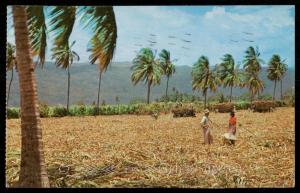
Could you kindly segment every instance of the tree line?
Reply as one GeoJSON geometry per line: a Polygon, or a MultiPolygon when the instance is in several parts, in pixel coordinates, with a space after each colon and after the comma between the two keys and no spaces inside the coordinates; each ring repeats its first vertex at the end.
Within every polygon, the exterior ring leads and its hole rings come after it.
{"type": "MultiPolygon", "coordinates": [[[[229,102],[231,102],[232,96],[232,91],[233,87],[248,88],[251,95],[251,101],[253,101],[256,95],[259,97],[265,87],[263,81],[260,79],[259,74],[262,68],[261,64],[266,63],[260,57],[260,53],[258,47],[255,48],[250,45],[245,52],[243,63],[243,68],[240,67],[240,63],[236,64],[233,56],[229,54],[225,54],[222,59],[222,62],[212,67],[209,62],[208,57],[202,55],[193,65],[191,74],[192,78],[192,89],[195,90],[201,91],[204,98],[204,107],[206,107],[207,101],[207,95],[208,91],[215,92],[217,91],[218,86],[229,87],[230,91],[229,102]]],[[[142,48],[133,60],[134,65],[130,68],[133,72],[131,78],[134,85],[143,81],[147,84],[147,103],[149,104],[151,86],[159,85],[163,74],[167,77],[166,94],[166,98],[168,98],[168,87],[169,79],[175,72],[175,65],[173,62],[177,60],[171,60],[171,56],[169,51],[163,49],[159,55],[159,58],[156,58],[156,52],[149,48],[142,48]]],[[[281,84],[281,100],[283,99],[282,90],[282,81],[287,69],[287,65],[278,54],[274,54],[268,62],[268,79],[274,82],[273,100],[275,100],[276,85],[279,80],[281,84]]]]}

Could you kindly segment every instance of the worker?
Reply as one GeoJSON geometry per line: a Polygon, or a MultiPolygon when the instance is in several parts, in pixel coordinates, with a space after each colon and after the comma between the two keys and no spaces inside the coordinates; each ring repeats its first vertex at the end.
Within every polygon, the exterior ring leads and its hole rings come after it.
{"type": "Polygon", "coordinates": [[[204,144],[211,144],[213,143],[213,139],[210,126],[209,123],[208,115],[209,117],[209,111],[210,110],[206,109],[204,111],[204,116],[202,117],[201,124],[203,131],[204,140],[204,144]]]}
{"type": "Polygon", "coordinates": [[[236,134],[236,126],[237,120],[235,116],[235,112],[233,110],[231,113],[230,111],[229,125],[228,129],[228,133],[230,133],[234,135],[236,134]]]}

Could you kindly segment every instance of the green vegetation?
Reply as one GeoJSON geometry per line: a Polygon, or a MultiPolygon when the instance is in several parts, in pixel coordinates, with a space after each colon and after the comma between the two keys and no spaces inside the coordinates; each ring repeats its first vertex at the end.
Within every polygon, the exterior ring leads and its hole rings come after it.
{"type": "Polygon", "coordinates": [[[209,61],[207,57],[205,56],[201,56],[198,60],[193,66],[192,75],[192,86],[193,90],[202,90],[202,93],[204,97],[204,107],[206,107],[207,100],[207,94],[208,90],[213,91],[211,92],[216,92],[218,86],[220,85],[221,81],[217,73],[217,69],[211,70],[210,69],[209,61]]]}
{"type": "Polygon", "coordinates": [[[64,45],[64,47],[57,47],[53,48],[54,54],[53,52],[52,59],[55,59],[55,63],[57,67],[60,67],[64,69],[67,69],[68,73],[68,80],[67,99],[67,110],[69,110],[70,89],[70,67],[73,63],[74,59],[75,60],[79,61],[80,59],[79,55],[74,51],[73,52],[72,48],[76,42],[74,40],[71,45],[70,47],[69,44],[64,45]]]}
{"type": "Polygon", "coordinates": [[[7,45],[6,52],[6,70],[9,71],[9,70],[11,71],[11,75],[7,93],[7,101],[6,103],[8,107],[10,93],[11,85],[13,80],[14,70],[14,69],[18,69],[17,68],[16,62],[17,63],[16,59],[15,46],[12,44],[8,42],[7,41],[6,47],[7,45]]]}
{"type": "Polygon", "coordinates": [[[255,50],[251,45],[245,52],[246,53],[244,61],[244,68],[246,77],[243,86],[246,86],[249,90],[251,94],[251,101],[253,100],[256,94],[259,95],[262,93],[265,87],[264,82],[260,79],[259,74],[259,73],[261,70],[261,63],[265,63],[264,62],[259,56],[260,56],[260,53],[257,46],[255,50]]]}
{"type": "MultiPolygon", "coordinates": [[[[49,106],[46,104],[40,104],[40,116],[44,118],[49,117],[79,116],[85,116],[108,115],[133,114],[138,115],[150,115],[154,113],[171,113],[173,109],[179,105],[183,108],[188,108],[192,107],[198,114],[204,110],[204,103],[198,100],[194,101],[161,102],[149,103],[151,104],[143,103],[122,104],[116,105],[102,105],[99,109],[99,114],[97,111],[97,106],[93,105],[82,105],[84,104],[76,105],[71,105],[68,112],[65,106],[60,105],[56,106],[49,106]]],[[[7,118],[10,119],[20,118],[20,112],[19,108],[13,107],[7,109],[7,118]]],[[[235,101],[234,104],[236,106],[236,110],[241,110],[250,108],[251,102],[247,101],[239,100],[241,101],[235,101]]],[[[295,105],[293,101],[292,96],[284,101],[275,101],[277,107],[291,106],[295,105]]],[[[208,108],[212,105],[223,102],[226,102],[218,100],[211,101],[207,106],[208,108]]],[[[222,99],[222,93],[218,96],[222,99]]]]}
{"type": "Polygon", "coordinates": [[[224,87],[230,87],[230,96],[229,100],[231,103],[232,97],[232,88],[235,87],[240,86],[238,87],[243,87],[243,83],[244,75],[239,68],[239,65],[235,65],[234,59],[233,59],[232,55],[226,53],[222,59],[222,62],[219,67],[218,72],[219,75],[221,80],[224,87]]]}
{"type": "Polygon", "coordinates": [[[150,101],[150,92],[151,86],[153,86],[157,84],[160,84],[161,76],[163,72],[158,60],[156,59],[155,58],[156,53],[155,53],[149,48],[142,48],[139,52],[137,56],[134,58],[133,63],[134,65],[130,68],[133,72],[131,76],[131,79],[134,85],[141,81],[145,81],[147,84],[147,102],[149,105],[150,101]]]}
{"type": "Polygon", "coordinates": [[[173,63],[174,61],[178,61],[176,60],[171,60],[170,52],[164,49],[163,49],[159,55],[160,57],[161,62],[160,63],[162,67],[164,75],[167,77],[166,92],[166,98],[168,98],[168,91],[169,79],[175,72],[175,65],[173,63]]]}

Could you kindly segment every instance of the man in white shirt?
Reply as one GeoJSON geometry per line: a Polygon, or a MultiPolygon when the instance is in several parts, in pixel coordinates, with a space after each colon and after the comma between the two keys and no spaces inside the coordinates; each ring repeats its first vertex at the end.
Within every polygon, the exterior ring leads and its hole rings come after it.
{"type": "Polygon", "coordinates": [[[207,109],[204,110],[204,115],[201,121],[201,125],[203,130],[204,139],[204,143],[207,144],[212,144],[213,140],[209,126],[209,120],[208,118],[209,114],[209,110],[207,109]]]}

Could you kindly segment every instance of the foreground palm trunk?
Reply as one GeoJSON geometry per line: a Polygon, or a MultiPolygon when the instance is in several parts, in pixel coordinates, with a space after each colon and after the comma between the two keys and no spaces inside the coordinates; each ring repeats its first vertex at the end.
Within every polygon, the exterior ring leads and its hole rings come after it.
{"type": "Polygon", "coordinates": [[[20,92],[21,122],[21,165],[18,187],[49,187],[49,182],[45,165],[43,149],[42,132],[38,108],[36,83],[33,64],[30,51],[28,31],[26,10],[24,6],[13,6],[13,17],[15,32],[16,56],[18,65],[19,81],[20,92]]]}

